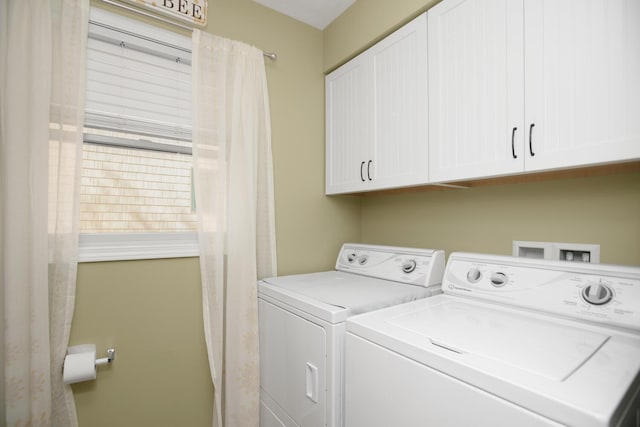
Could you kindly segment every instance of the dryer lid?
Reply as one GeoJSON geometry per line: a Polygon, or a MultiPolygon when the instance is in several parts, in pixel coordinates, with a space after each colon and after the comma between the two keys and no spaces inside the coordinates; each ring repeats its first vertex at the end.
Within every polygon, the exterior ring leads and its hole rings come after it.
{"type": "Polygon", "coordinates": [[[430,306],[429,309],[410,312],[387,320],[393,325],[427,337],[433,344],[459,353],[470,354],[501,364],[518,368],[557,381],[565,380],[596,352],[609,338],[609,336],[589,330],[545,320],[532,318],[514,311],[500,310],[456,300],[446,300],[439,304],[430,306]]]}

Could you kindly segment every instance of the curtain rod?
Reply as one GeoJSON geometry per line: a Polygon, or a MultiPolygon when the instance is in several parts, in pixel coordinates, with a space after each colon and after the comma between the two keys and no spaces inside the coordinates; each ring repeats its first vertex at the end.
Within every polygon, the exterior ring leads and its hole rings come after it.
{"type": "MultiPolygon", "coordinates": [[[[102,2],[124,9],[128,11],[142,15],[174,26],[189,31],[193,31],[192,27],[175,22],[174,21],[142,10],[137,8],[131,7],[127,5],[111,0],[102,0],[102,2]]],[[[263,55],[267,58],[275,62],[277,58],[277,53],[271,52],[263,51],[263,55]]]]}

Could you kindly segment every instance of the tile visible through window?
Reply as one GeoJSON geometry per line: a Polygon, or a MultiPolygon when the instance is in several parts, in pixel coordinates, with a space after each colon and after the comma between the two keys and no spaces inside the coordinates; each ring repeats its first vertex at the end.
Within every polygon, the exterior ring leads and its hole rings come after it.
{"type": "Polygon", "coordinates": [[[157,232],[196,231],[196,217],[192,210],[191,171],[191,155],[88,144],[84,144],[80,205],[80,227],[83,233],[124,232],[157,232]]]}

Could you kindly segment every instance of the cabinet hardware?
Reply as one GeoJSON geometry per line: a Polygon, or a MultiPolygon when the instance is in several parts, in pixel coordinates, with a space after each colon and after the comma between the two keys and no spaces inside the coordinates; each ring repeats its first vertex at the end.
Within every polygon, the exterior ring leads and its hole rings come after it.
{"type": "Polygon", "coordinates": [[[369,160],[367,166],[367,176],[370,182],[371,181],[372,181],[371,175],[370,172],[370,167],[372,163],[372,160],[369,160]]]}
{"type": "Polygon", "coordinates": [[[514,159],[517,159],[517,156],[515,152],[515,140],[514,142],[515,133],[517,129],[517,127],[514,127],[512,130],[512,136],[511,140],[512,146],[512,155],[514,159]]]}
{"type": "Polygon", "coordinates": [[[529,131],[529,144],[530,154],[532,157],[536,155],[535,154],[533,151],[532,146],[532,131],[535,125],[534,123],[531,123],[529,131]]]}
{"type": "Polygon", "coordinates": [[[365,182],[364,176],[363,173],[363,168],[365,163],[363,160],[361,163],[360,171],[361,181],[364,182],[365,182]]]}

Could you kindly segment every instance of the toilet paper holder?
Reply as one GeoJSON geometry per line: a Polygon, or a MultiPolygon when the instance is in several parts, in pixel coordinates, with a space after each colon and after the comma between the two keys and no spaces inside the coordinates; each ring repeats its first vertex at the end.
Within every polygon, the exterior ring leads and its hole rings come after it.
{"type": "Polygon", "coordinates": [[[95,344],[83,344],[70,347],[67,350],[67,354],[64,359],[62,370],[63,382],[66,384],[73,384],[79,382],[94,380],[96,379],[97,366],[102,365],[110,364],[115,360],[116,354],[115,348],[107,348],[107,357],[101,358],[96,358],[95,344]]]}
{"type": "MultiPolygon", "coordinates": [[[[78,345],[68,348],[68,355],[86,352],[92,352],[95,354],[95,344],[81,344],[83,345],[78,345]]],[[[111,363],[115,360],[116,356],[116,349],[112,347],[107,349],[107,357],[95,359],[95,366],[102,365],[111,363]]]]}
{"type": "Polygon", "coordinates": [[[98,365],[102,365],[110,363],[114,361],[116,356],[116,352],[115,348],[108,348],[107,351],[107,357],[98,359],[96,359],[95,363],[96,367],[98,365]]]}

